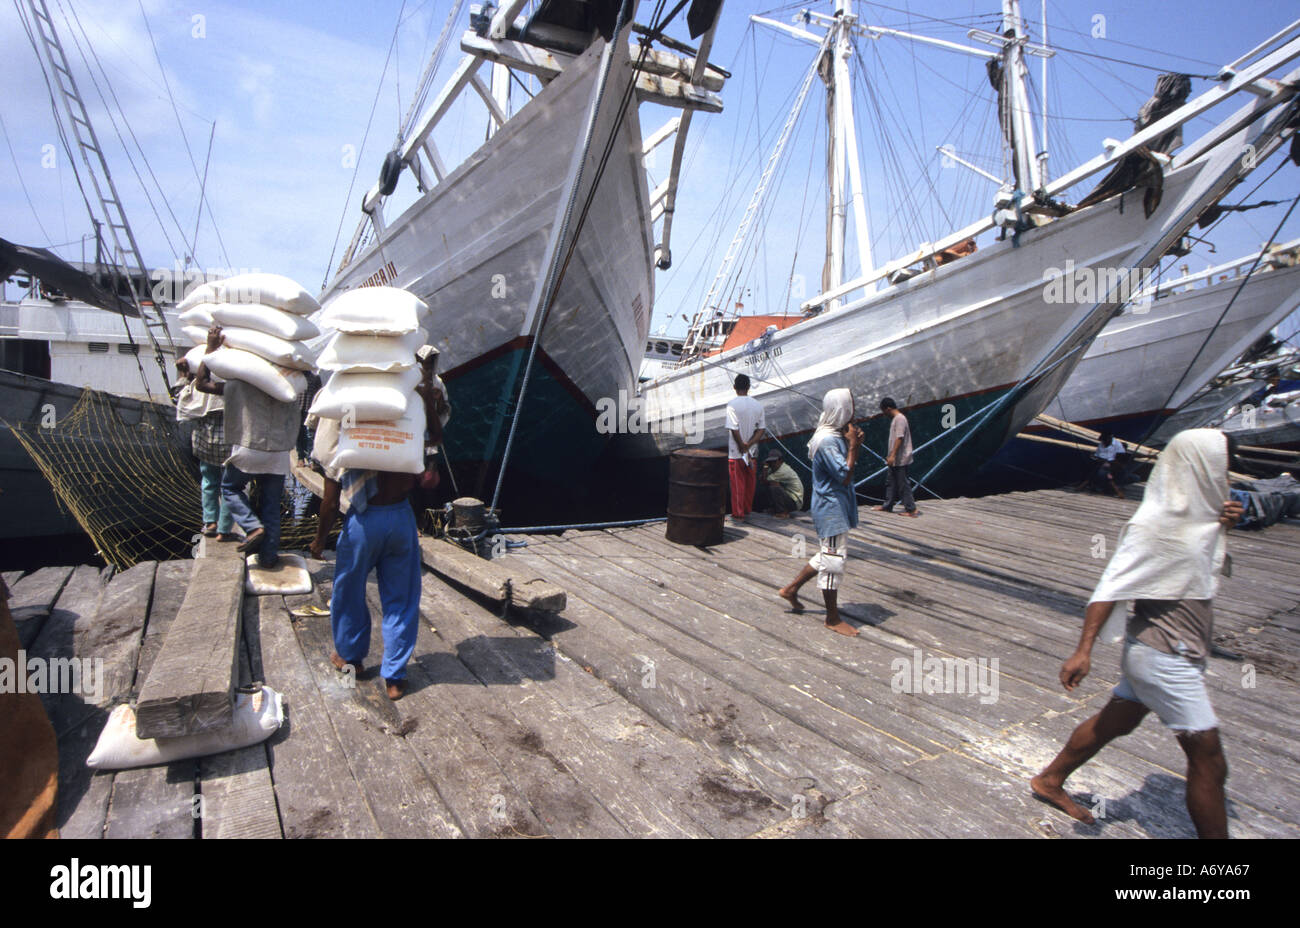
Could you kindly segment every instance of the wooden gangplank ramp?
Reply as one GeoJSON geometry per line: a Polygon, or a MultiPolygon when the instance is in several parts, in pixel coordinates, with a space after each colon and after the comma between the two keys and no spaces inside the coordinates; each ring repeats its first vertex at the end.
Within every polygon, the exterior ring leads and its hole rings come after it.
{"type": "MultiPolygon", "coordinates": [[[[140,770],[93,773],[83,764],[113,703],[138,695],[186,598],[193,562],[144,564],[110,578],[88,566],[12,579],[34,656],[101,656],[114,668],[100,700],[64,695],[46,701],[61,742],[60,826],[68,836],[284,837],[1191,837],[1193,831],[1183,803],[1183,752],[1153,716],[1082,769],[1068,783],[1074,795],[1106,814],[1086,827],[1031,799],[1026,780],[1055,754],[1073,727],[1104,704],[1118,676],[1119,647],[1098,644],[1090,678],[1071,696],[1056,681],[1060,662],[1074,648],[1085,602],[1136,502],[1061,490],[923,503],[917,520],[865,510],[852,538],[840,609],[861,631],[855,640],[826,632],[816,582],[804,587],[805,615],[791,615],[775,592],[817,548],[808,515],[727,526],[724,544],[704,549],[669,544],[660,525],[523,538],[477,582],[462,559],[427,551],[419,635],[404,700],[388,702],[378,672],[382,638],[377,590],[371,585],[372,653],[356,681],[332,669],[330,619],[305,608],[328,606],[333,561],[311,562],[316,588],[310,595],[243,597],[236,674],[241,684],[261,679],[285,696],[287,724],[266,743],[227,754],[140,770]],[[984,681],[914,691],[911,666],[982,660],[984,681]],[[546,585],[546,596],[515,601],[493,594],[504,577],[511,588],[546,585]]],[[[1228,825],[1234,837],[1300,837],[1300,768],[1293,720],[1300,711],[1300,525],[1229,535],[1235,568],[1216,602],[1216,647],[1208,678],[1229,762],[1228,825]]]]}

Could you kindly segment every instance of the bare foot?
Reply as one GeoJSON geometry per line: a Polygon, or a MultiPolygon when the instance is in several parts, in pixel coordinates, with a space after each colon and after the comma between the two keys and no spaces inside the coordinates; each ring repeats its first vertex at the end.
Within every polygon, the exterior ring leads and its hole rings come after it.
{"type": "Polygon", "coordinates": [[[859,635],[859,630],[853,626],[841,619],[837,619],[833,622],[828,620],[826,623],[827,628],[839,634],[849,637],[855,637],[859,635]]]}
{"type": "Polygon", "coordinates": [[[787,601],[791,607],[791,612],[796,613],[802,613],[804,609],[803,605],[798,597],[797,592],[788,590],[788,588],[782,588],[777,591],[779,596],[787,601]]]}
{"type": "Polygon", "coordinates": [[[871,507],[871,511],[885,511],[883,505],[878,505],[871,507]]]}
{"type": "Polygon", "coordinates": [[[1076,803],[1064,790],[1061,786],[1052,784],[1045,780],[1043,774],[1039,774],[1030,780],[1032,794],[1038,799],[1059,809],[1078,821],[1091,825],[1095,823],[1093,815],[1085,808],[1076,803]]]}

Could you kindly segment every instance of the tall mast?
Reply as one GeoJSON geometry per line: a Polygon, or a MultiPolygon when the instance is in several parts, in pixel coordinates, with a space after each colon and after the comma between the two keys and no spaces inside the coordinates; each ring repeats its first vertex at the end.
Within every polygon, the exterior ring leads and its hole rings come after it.
{"type": "Polygon", "coordinates": [[[1034,134],[1027,90],[1028,71],[1024,58],[1025,36],[1021,17],[1019,0],[1002,0],[1003,16],[1003,34],[1007,40],[1003,50],[1003,80],[1006,98],[1003,104],[1009,109],[1011,137],[1016,180],[1023,193],[1031,195],[1042,187],[1042,183],[1037,161],[1033,156],[1034,134]]]}
{"type": "MultiPolygon", "coordinates": [[[[853,51],[849,33],[856,22],[849,0],[836,0],[835,19],[831,27],[835,37],[826,50],[821,71],[827,90],[828,152],[828,193],[827,252],[822,283],[823,291],[837,289],[844,279],[846,230],[848,211],[852,206],[861,274],[872,267],[864,194],[852,100],[852,87],[848,62],[853,51]]],[[[827,305],[831,309],[838,308],[837,300],[827,305]]]]}

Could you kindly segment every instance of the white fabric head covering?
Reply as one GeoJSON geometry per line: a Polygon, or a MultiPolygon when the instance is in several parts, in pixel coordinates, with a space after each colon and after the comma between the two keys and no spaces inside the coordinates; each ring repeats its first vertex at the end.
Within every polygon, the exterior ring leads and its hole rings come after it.
{"type": "Polygon", "coordinates": [[[1224,433],[1213,429],[1190,429],[1177,434],[1161,453],[1149,479],[1142,504],[1121,531],[1116,550],[1089,602],[1118,602],[1139,599],[1213,599],[1226,555],[1225,529],[1218,521],[1224,500],[1229,499],[1227,443],[1224,433]]]}
{"type": "Polygon", "coordinates": [[[808,455],[810,460],[814,457],[821,442],[827,438],[838,436],[840,431],[851,419],[854,409],[852,394],[846,387],[829,390],[824,396],[822,412],[816,429],[808,443],[808,455]]]}

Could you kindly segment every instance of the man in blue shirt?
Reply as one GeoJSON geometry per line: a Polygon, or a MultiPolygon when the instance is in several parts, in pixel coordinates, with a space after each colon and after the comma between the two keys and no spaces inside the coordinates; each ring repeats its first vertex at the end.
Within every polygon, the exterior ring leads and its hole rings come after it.
{"type": "Polygon", "coordinates": [[[849,637],[858,636],[858,629],[839,618],[837,594],[847,554],[848,531],[858,525],[858,511],[853,484],[853,474],[863,434],[851,421],[854,413],[854,404],[850,390],[841,388],[829,391],[824,398],[823,409],[817,428],[809,442],[809,456],[812,462],[813,491],[810,509],[819,538],[819,551],[790,583],[777,592],[790,603],[792,612],[800,613],[804,610],[797,593],[804,583],[817,576],[826,608],[825,624],[828,629],[849,637]]]}

